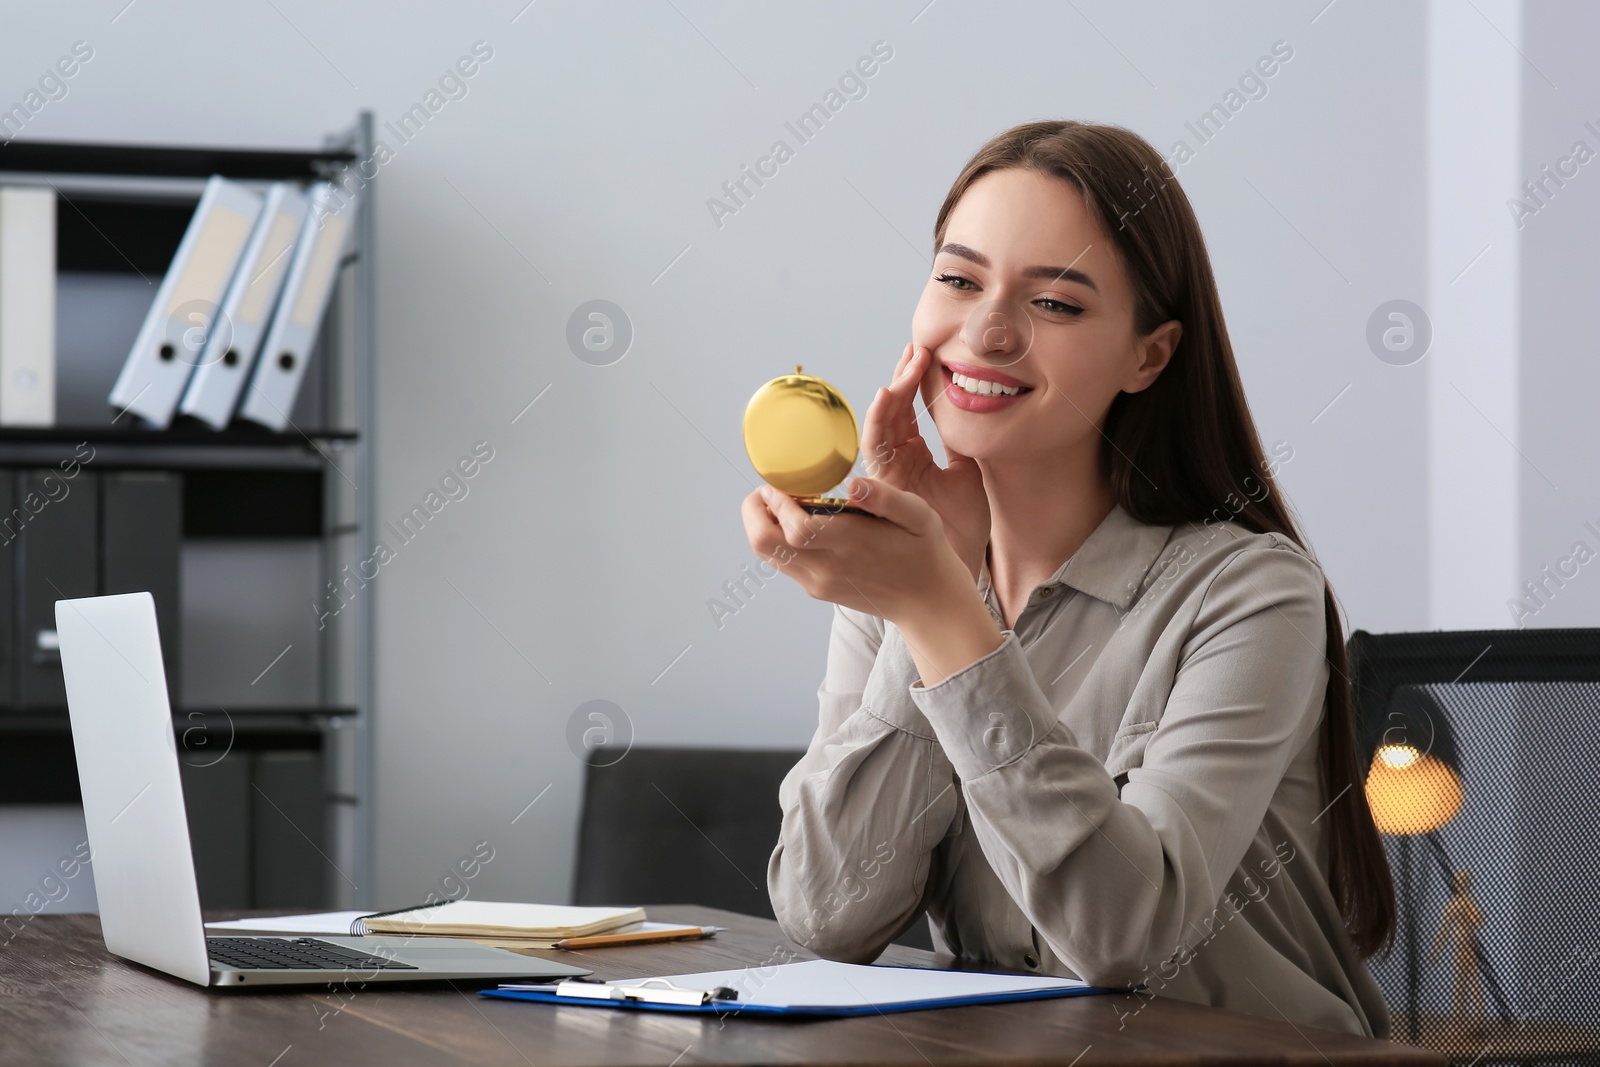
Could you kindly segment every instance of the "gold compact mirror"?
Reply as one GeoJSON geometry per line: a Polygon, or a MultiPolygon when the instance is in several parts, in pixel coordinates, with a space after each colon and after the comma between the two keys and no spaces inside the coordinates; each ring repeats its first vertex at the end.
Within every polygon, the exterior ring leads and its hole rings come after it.
{"type": "Polygon", "coordinates": [[[843,481],[854,465],[859,452],[859,430],[853,410],[843,395],[826,380],[806,374],[798,364],[793,373],[776,377],[759,388],[748,403],[742,423],[746,452],[756,471],[768,484],[796,498],[809,514],[866,513],[843,498],[823,495],[843,481]]]}

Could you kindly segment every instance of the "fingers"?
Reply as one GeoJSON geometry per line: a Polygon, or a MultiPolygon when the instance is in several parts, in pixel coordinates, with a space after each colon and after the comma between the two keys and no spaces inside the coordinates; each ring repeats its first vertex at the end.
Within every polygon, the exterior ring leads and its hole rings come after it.
{"type": "MultiPolygon", "coordinates": [[[[889,424],[884,397],[891,390],[880,387],[875,394],[863,428],[863,436],[866,440],[876,429],[880,434],[889,430],[889,424]]],[[[891,388],[902,380],[907,364],[916,356],[916,347],[908,342],[894,368],[891,378],[891,388]]]]}
{"type": "Polygon", "coordinates": [[[915,416],[915,395],[929,359],[928,350],[908,343],[896,364],[890,386],[878,388],[866,414],[861,441],[865,472],[870,476],[878,477],[883,475],[898,446],[919,434],[915,416]]]}
{"type": "Polygon", "coordinates": [[[803,554],[820,552],[824,550],[825,532],[837,515],[814,515],[804,510],[793,497],[769,486],[762,486],[747,496],[742,504],[741,513],[748,539],[753,549],[763,558],[782,568],[801,560],[803,554]]]}
{"type": "Polygon", "coordinates": [[[926,535],[941,531],[940,521],[931,506],[916,493],[896,488],[879,479],[858,477],[852,480],[849,486],[849,499],[852,504],[880,518],[890,521],[915,534],[926,535]]]}
{"type": "Polygon", "coordinates": [[[928,350],[921,346],[907,345],[911,352],[897,364],[894,376],[888,388],[889,393],[899,399],[915,393],[918,384],[927,367],[929,355],[928,350]]]}
{"type": "Polygon", "coordinates": [[[915,400],[921,380],[925,375],[931,354],[925,347],[908,344],[896,366],[893,379],[889,385],[878,390],[869,408],[863,429],[862,446],[868,457],[867,473],[875,477],[898,445],[918,435],[915,412],[915,400]]]}
{"type": "Polygon", "coordinates": [[[783,540],[783,547],[791,557],[801,552],[821,550],[823,535],[834,516],[828,515],[814,515],[804,510],[792,496],[770,487],[762,487],[761,493],[783,540]]]}
{"type": "Polygon", "coordinates": [[[907,364],[914,354],[915,348],[914,343],[908,343],[905,347],[894,368],[891,380],[898,380],[907,364]]]}
{"type": "Polygon", "coordinates": [[[787,543],[783,529],[765,501],[762,488],[749,493],[741,505],[741,515],[750,545],[760,558],[770,561],[781,569],[786,564],[792,562],[796,551],[787,543]]]}
{"type": "Polygon", "coordinates": [[[897,373],[887,390],[892,402],[886,406],[887,430],[895,442],[903,441],[916,433],[915,400],[922,379],[925,375],[931,359],[931,353],[926,347],[913,345],[911,354],[897,369],[897,373]]]}
{"type": "Polygon", "coordinates": [[[889,402],[886,398],[887,390],[880,387],[875,394],[864,419],[861,442],[863,452],[869,457],[868,461],[869,471],[873,462],[879,457],[887,454],[893,447],[888,435],[887,407],[889,402]]]}

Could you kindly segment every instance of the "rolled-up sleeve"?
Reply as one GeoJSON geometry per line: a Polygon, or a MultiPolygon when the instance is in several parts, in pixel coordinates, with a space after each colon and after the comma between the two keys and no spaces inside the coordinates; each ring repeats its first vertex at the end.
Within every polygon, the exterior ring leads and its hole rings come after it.
{"type": "Polygon", "coordinates": [[[780,837],[768,866],[768,887],[776,917],[788,937],[824,957],[849,962],[870,962],[921,913],[933,850],[948,831],[959,803],[955,772],[909,692],[917,672],[897,630],[870,615],[835,606],[825,676],[819,688],[819,724],[805,755],[783,780],[779,792],[782,815],[780,837]]]}
{"type": "Polygon", "coordinates": [[[1242,550],[1215,572],[1186,619],[1186,635],[1163,710],[1139,766],[1130,770],[1121,792],[1101,761],[1080,748],[1034,676],[1014,632],[1006,630],[1001,647],[929,688],[913,683],[910,694],[952,765],[965,796],[966,816],[987,860],[1013,900],[1061,960],[1092,984],[1120,985],[1143,979],[1142,969],[1167,957],[1214,908],[1257,832],[1287,767],[1320,721],[1327,675],[1322,573],[1313,560],[1292,548],[1242,550]]]}

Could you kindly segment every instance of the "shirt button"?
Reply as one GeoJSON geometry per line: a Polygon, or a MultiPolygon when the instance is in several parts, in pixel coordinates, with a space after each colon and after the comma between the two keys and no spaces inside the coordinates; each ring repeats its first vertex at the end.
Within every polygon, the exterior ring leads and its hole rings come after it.
{"type": "Polygon", "coordinates": [[[1032,970],[1037,969],[1039,965],[1039,960],[1035,954],[1029,952],[1024,955],[1023,961],[1026,968],[1032,970]]]}
{"type": "Polygon", "coordinates": [[[1053,587],[1045,587],[1040,592],[1040,597],[1048,597],[1052,595],[1053,591],[1053,587]]]}

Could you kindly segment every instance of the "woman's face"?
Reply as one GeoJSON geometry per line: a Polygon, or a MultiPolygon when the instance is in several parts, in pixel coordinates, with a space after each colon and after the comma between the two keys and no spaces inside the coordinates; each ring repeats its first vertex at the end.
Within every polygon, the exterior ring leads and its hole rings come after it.
{"type": "Polygon", "coordinates": [[[1138,392],[1154,381],[1175,347],[1182,327],[1174,320],[1141,337],[1133,329],[1133,293],[1112,241],[1091,216],[1077,190],[1065,180],[1014,167],[988,173],[970,186],[949,215],[943,242],[912,320],[912,341],[934,353],[920,390],[946,449],[982,460],[1047,457],[1098,444],[1099,432],[1113,398],[1121,391],[1138,392]]]}

